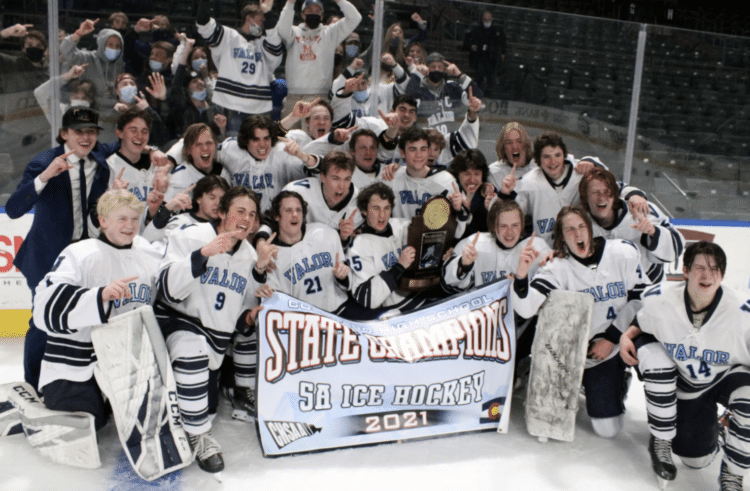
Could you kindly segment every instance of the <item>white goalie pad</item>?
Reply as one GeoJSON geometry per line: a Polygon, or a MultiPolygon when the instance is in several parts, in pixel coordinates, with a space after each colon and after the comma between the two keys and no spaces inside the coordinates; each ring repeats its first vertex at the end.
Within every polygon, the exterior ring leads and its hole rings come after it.
{"type": "Polygon", "coordinates": [[[98,385],[110,401],[120,440],[134,470],[142,478],[149,481],[189,465],[193,459],[187,437],[182,425],[177,401],[176,386],[166,346],[151,307],[147,306],[113,318],[107,323],[92,329],[91,336],[98,359],[95,374],[98,385]]]}
{"type": "Polygon", "coordinates": [[[42,455],[57,463],[91,469],[100,467],[100,462],[93,415],[83,412],[70,412],[51,410],[45,407],[32,387],[24,382],[0,385],[0,401],[10,402],[17,411],[17,416],[29,443],[42,455]]]}
{"type": "Polygon", "coordinates": [[[573,441],[575,433],[575,420],[578,407],[578,400],[586,359],[586,355],[593,309],[593,296],[581,293],[553,290],[539,313],[535,336],[532,347],[532,360],[527,392],[525,417],[528,433],[543,439],[550,438],[565,441],[573,441]]]}

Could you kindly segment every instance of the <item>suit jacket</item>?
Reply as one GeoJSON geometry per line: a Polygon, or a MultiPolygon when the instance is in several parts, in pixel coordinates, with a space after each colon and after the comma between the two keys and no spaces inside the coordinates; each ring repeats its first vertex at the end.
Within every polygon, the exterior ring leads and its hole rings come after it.
{"type": "MultiPolygon", "coordinates": [[[[74,228],[72,196],[69,172],[63,172],[49,180],[40,194],[36,193],[34,181],[52,162],[56,157],[64,154],[64,146],[61,145],[37,155],[27,165],[20,183],[6,203],[6,213],[12,219],[18,218],[34,208],[34,218],[30,231],[21,246],[14,261],[14,265],[24,274],[32,291],[50,270],[61,251],[72,242],[72,235],[74,228]]],[[[108,188],[109,168],[105,159],[121,146],[117,142],[110,144],[98,143],[90,153],[88,157],[98,164],[88,198],[88,210],[94,209],[99,198],[108,188]]]]}

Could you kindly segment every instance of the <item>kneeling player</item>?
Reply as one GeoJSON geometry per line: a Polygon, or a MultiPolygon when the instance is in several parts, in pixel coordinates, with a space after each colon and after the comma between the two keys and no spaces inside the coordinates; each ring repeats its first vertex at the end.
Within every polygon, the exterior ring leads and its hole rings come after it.
{"type": "Polygon", "coordinates": [[[189,225],[168,235],[168,246],[160,267],[158,288],[160,297],[155,309],[172,360],[179,404],[184,426],[201,469],[213,473],[223,471],[224,465],[219,446],[210,434],[209,395],[214,397],[218,394],[209,384],[209,370],[215,371],[220,368],[224,354],[235,330],[247,335],[251,330],[253,308],[257,303],[252,294],[265,279],[265,268],[270,260],[270,247],[259,257],[246,239],[257,219],[259,199],[256,194],[244,187],[233,187],[223,196],[219,205],[219,222],[189,225]]]}
{"type": "Polygon", "coordinates": [[[643,305],[633,324],[622,336],[620,349],[624,362],[638,365],[643,375],[649,425],[651,434],[649,449],[654,470],[662,481],[676,478],[676,469],[671,457],[671,450],[690,468],[701,468],[710,465],[720,446],[717,418],[717,402],[731,411],[719,481],[722,491],[743,490],[743,477],[750,467],[750,303],[747,296],[721,285],[726,268],[726,254],[716,243],[698,242],[687,247],[683,257],[684,282],[666,282],[646,290],[643,295],[643,305]]]}
{"type": "MultiPolygon", "coordinates": [[[[487,219],[487,226],[490,232],[477,233],[460,241],[454,249],[454,254],[443,267],[443,280],[447,286],[463,290],[480,286],[512,276],[512,272],[518,265],[521,252],[526,245],[531,244],[542,256],[551,250],[544,240],[533,236],[525,240],[520,240],[524,229],[524,215],[517,202],[496,200],[491,207],[487,219]]],[[[533,338],[535,321],[530,322],[517,317],[516,324],[517,344],[516,357],[517,362],[529,354],[533,338]]],[[[539,267],[539,258],[536,258],[527,273],[532,277],[539,267]]]]}
{"type": "Polygon", "coordinates": [[[66,411],[83,411],[95,415],[95,428],[100,429],[106,421],[105,403],[94,376],[94,367],[97,359],[91,339],[91,327],[106,323],[113,317],[153,303],[155,282],[162,251],[137,235],[144,204],[134,195],[124,190],[111,190],[102,195],[96,208],[103,233],[96,239],[89,239],[72,244],[63,250],[51,270],[37,286],[33,312],[35,324],[46,329],[48,334],[41,370],[39,386],[43,389],[46,406],[51,409],[66,411]]]}
{"type": "MultiPolygon", "coordinates": [[[[278,236],[272,235],[269,240],[278,248],[278,255],[275,260],[275,269],[268,274],[268,284],[272,289],[305,301],[325,311],[340,315],[345,308],[348,298],[347,293],[350,283],[349,268],[344,262],[345,256],[338,233],[331,227],[318,223],[305,223],[307,204],[299,194],[292,191],[284,190],[273,199],[271,210],[272,218],[277,222],[278,236]]],[[[259,241],[258,247],[263,247],[259,241]]]]}
{"type": "Polygon", "coordinates": [[[417,309],[424,303],[426,297],[418,292],[401,292],[397,290],[398,283],[405,271],[414,261],[416,252],[414,247],[407,246],[409,220],[390,217],[395,198],[393,191],[383,183],[375,183],[362,190],[357,198],[357,206],[366,222],[360,229],[348,251],[348,256],[353,272],[353,296],[358,305],[370,312],[363,313],[362,318],[375,318],[380,312],[390,309],[407,312],[417,309]]]}
{"type": "Polygon", "coordinates": [[[565,206],[557,213],[554,232],[554,248],[560,257],[540,269],[530,282],[528,276],[529,268],[539,253],[530,243],[521,252],[512,294],[512,304],[519,315],[529,318],[535,314],[552,290],[557,289],[588,293],[594,297],[588,354],[583,377],[587,409],[594,431],[601,437],[613,437],[621,430],[624,411],[625,366],[617,349],[621,333],[613,323],[631,301],[637,299],[643,287],[639,253],[636,246],[630,242],[614,239],[592,238],[592,225],[590,219],[581,206],[565,206]]]}

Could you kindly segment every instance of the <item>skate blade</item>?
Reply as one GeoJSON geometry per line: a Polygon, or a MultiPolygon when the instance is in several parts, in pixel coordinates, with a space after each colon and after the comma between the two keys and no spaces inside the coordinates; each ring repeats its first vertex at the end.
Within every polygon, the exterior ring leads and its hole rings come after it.
{"type": "Polygon", "coordinates": [[[662,490],[666,489],[671,481],[658,476],[656,476],[656,478],[659,488],[662,490]]]}
{"type": "Polygon", "coordinates": [[[245,422],[254,422],[255,418],[253,415],[244,410],[240,409],[234,409],[232,413],[232,418],[238,420],[245,422]]]}

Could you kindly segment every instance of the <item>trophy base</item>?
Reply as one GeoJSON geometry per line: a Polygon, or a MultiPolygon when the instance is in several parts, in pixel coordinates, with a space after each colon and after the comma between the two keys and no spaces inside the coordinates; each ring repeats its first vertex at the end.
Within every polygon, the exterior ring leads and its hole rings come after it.
{"type": "Polygon", "coordinates": [[[440,277],[418,278],[402,278],[399,284],[399,290],[406,291],[421,291],[436,285],[440,283],[440,277]]]}

